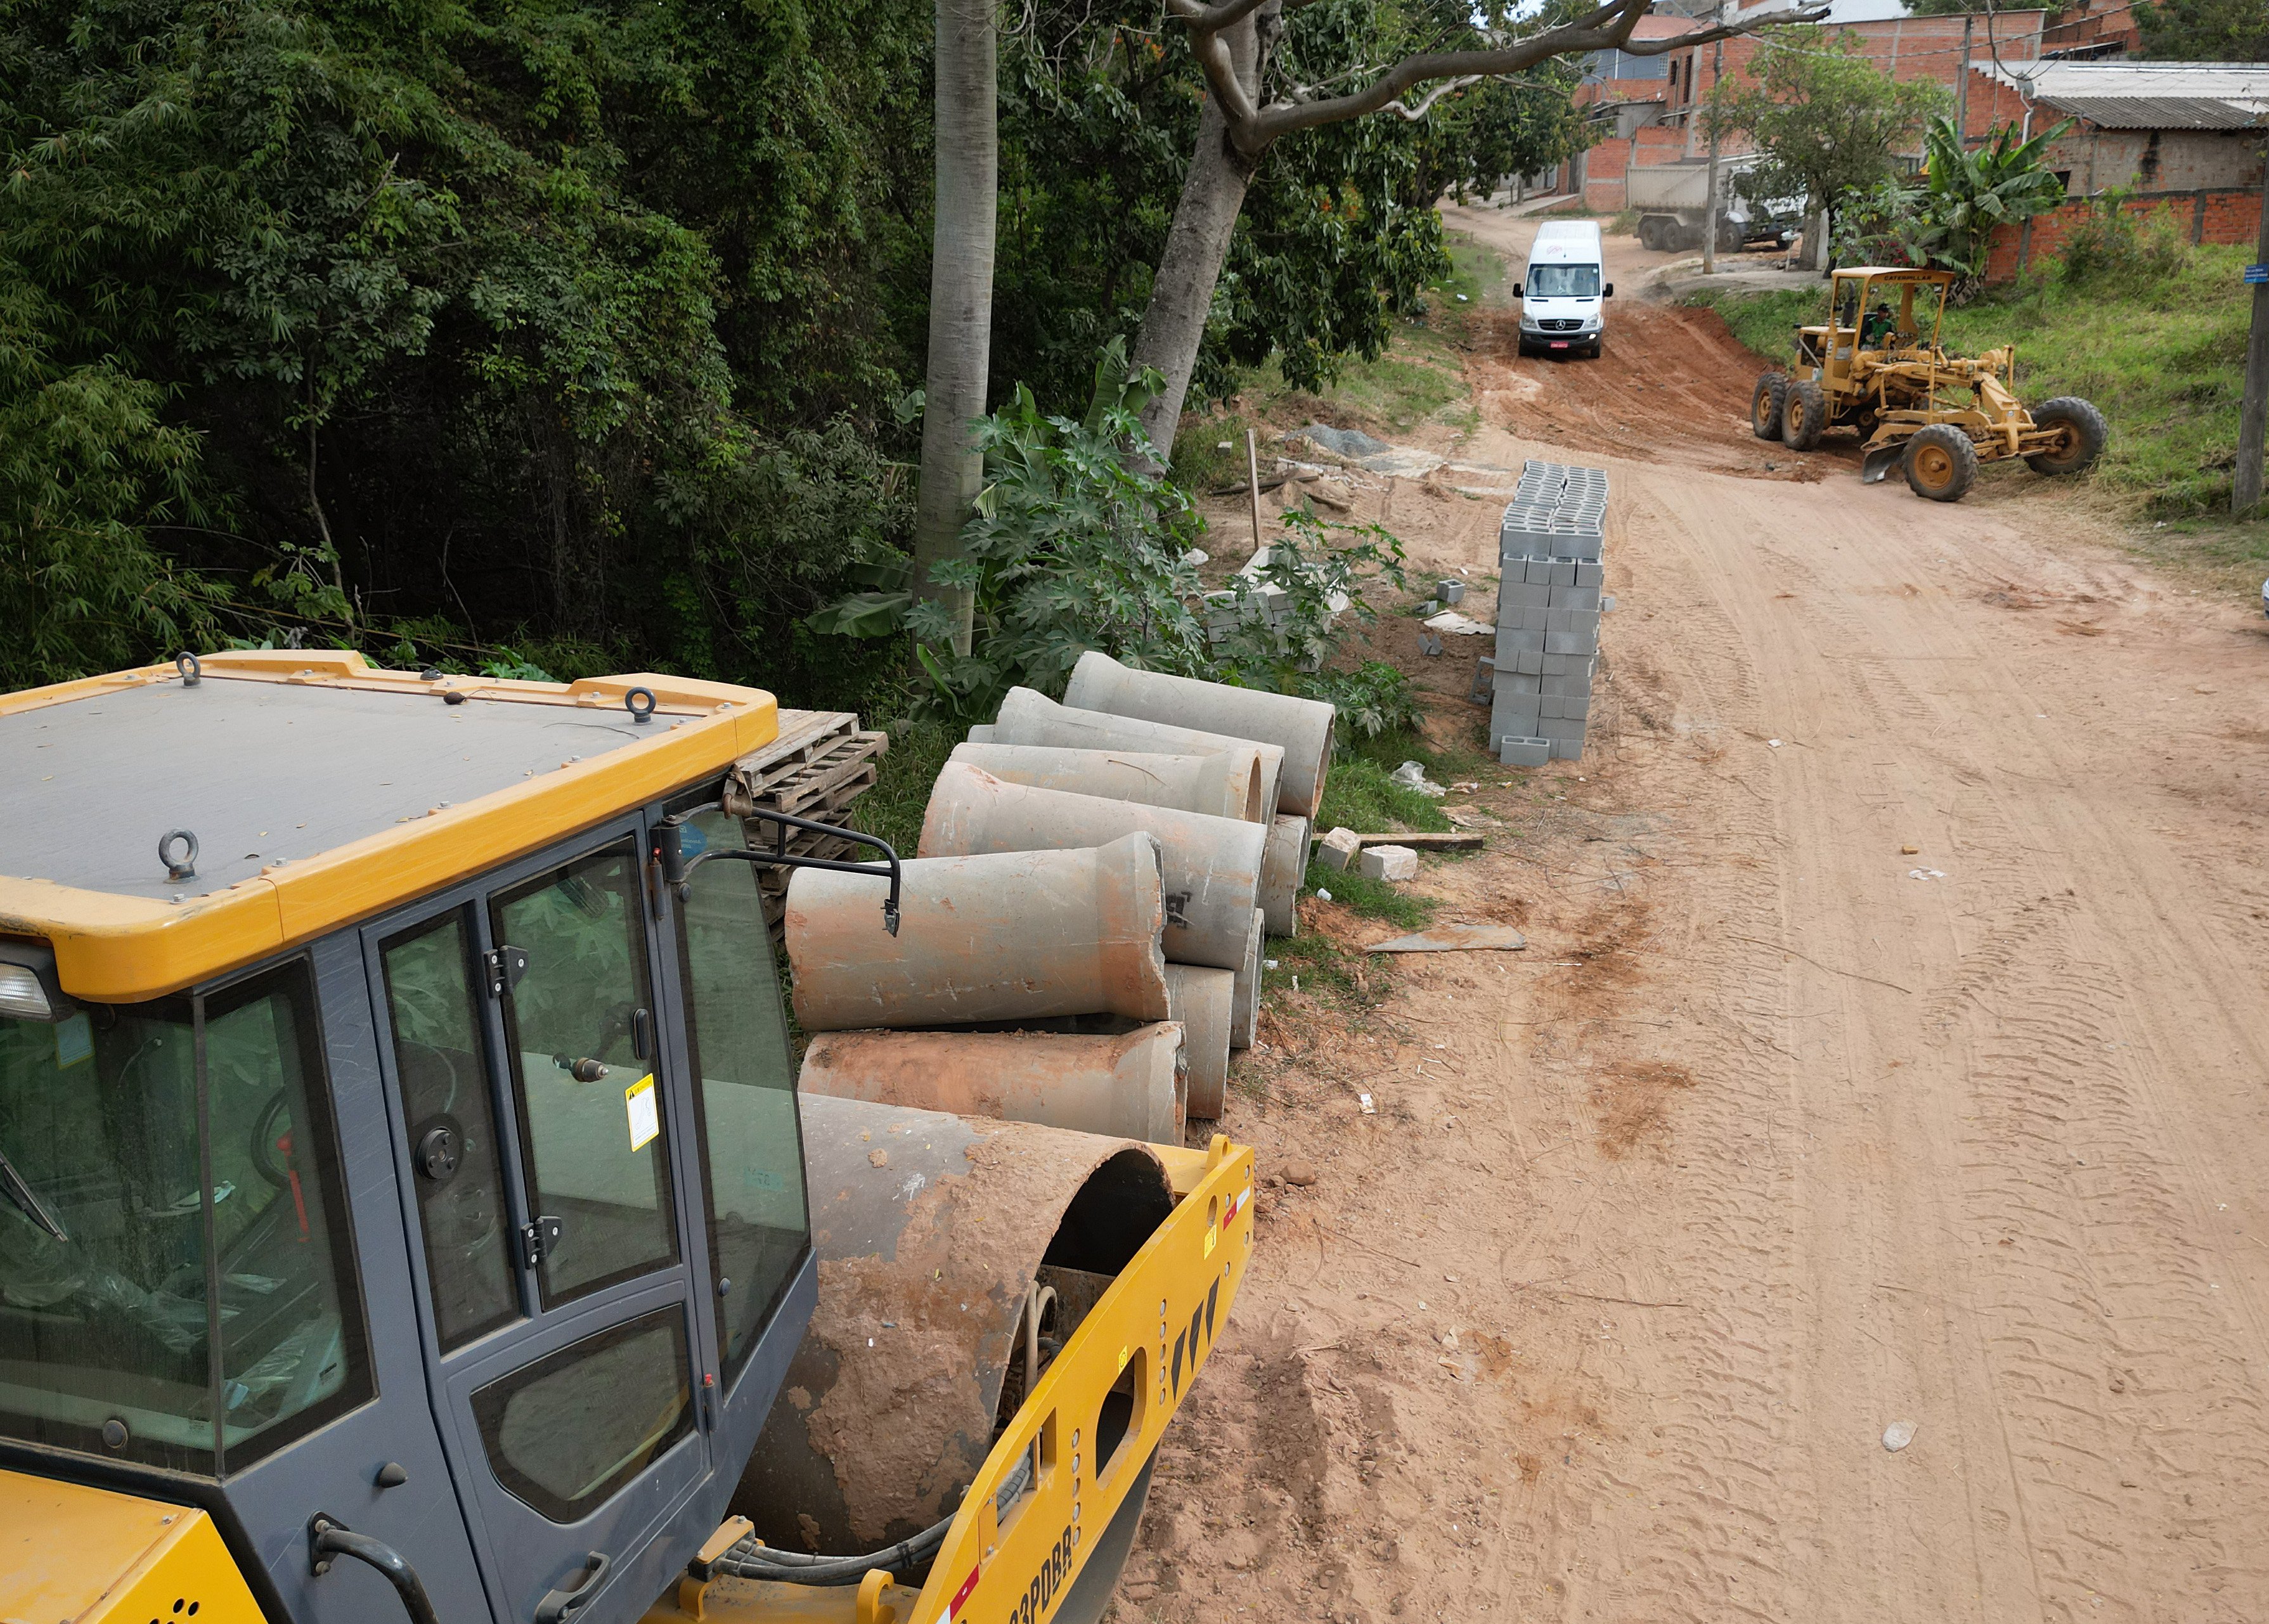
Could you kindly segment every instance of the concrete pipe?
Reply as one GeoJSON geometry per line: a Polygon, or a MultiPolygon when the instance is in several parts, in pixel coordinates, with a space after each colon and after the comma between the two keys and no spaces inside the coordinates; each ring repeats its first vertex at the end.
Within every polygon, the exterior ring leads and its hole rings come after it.
{"type": "Polygon", "coordinates": [[[919,851],[925,859],[1098,845],[1137,831],[1155,836],[1162,847],[1164,902],[1164,953],[1168,960],[1234,969],[1243,959],[1248,915],[1254,907],[1268,830],[1262,824],[1005,782],[967,763],[949,762],[938,776],[926,815],[919,851]]]}
{"type": "Polygon", "coordinates": [[[1066,705],[1178,727],[1201,726],[1212,732],[1277,744],[1285,753],[1275,810],[1312,818],[1318,814],[1330,760],[1335,707],[1318,700],[1127,668],[1101,652],[1090,651],[1078,661],[1066,690],[1066,705]]]}
{"type": "Polygon", "coordinates": [[[971,727],[967,735],[967,742],[972,743],[991,743],[994,742],[995,730],[992,726],[980,724],[971,727]]]}
{"type": "Polygon", "coordinates": [[[1248,1049],[1253,1045],[1258,1018],[1265,936],[1265,917],[1257,909],[1250,919],[1246,954],[1236,975],[1230,1041],[1231,1048],[1248,1049]]]}
{"type": "MultiPolygon", "coordinates": [[[[953,1512],[989,1451],[1011,1375],[1022,1370],[1021,1321],[1030,1285],[1060,1281],[1058,1303],[1093,1300],[1092,1283],[1120,1273],[1173,1207],[1169,1181],[1154,1151],[1137,1141],[809,1095],[799,1100],[818,1277],[817,1305],[730,1507],[752,1519],[761,1539],[786,1549],[847,1554],[908,1537],[953,1512]]],[[[1074,1326],[1067,1316],[1046,1322],[1051,1335],[1068,1336],[1074,1326]]]]}
{"type": "Polygon", "coordinates": [[[1264,851],[1259,900],[1265,917],[1266,933],[1272,936],[1290,937],[1297,934],[1297,897],[1303,886],[1308,855],[1311,823],[1307,818],[1281,815],[1273,819],[1264,851]]]}
{"type": "Polygon", "coordinates": [[[1218,1120],[1224,1104],[1237,976],[1234,971],[1170,963],[1166,968],[1170,1011],[1184,1029],[1183,1052],[1187,1068],[1186,1116],[1218,1120]]]}
{"type": "Polygon", "coordinates": [[[796,1018],[806,1031],[918,1026],[1106,1011],[1152,1022],[1168,1015],[1160,936],[1164,921],[1158,839],[1147,832],[1128,832],[1088,849],[1028,851],[905,861],[900,928],[895,936],[883,930],[876,913],[879,878],[836,871],[795,869],[787,889],[784,925],[796,1018]]]}
{"type": "MultiPolygon", "coordinates": [[[[1033,1032],[988,1033],[876,1030],[818,1034],[808,1047],[797,1083],[801,1092],[1053,1126],[1177,1146],[1183,1142],[1184,1111],[1178,1053],[1186,1039],[1182,1025],[1168,1022],[1144,1025],[1120,1036],[1068,1036],[1033,1032]]],[[[1176,985],[1169,966],[1170,1006],[1176,985]]]]}
{"type": "Polygon", "coordinates": [[[955,747],[950,759],[977,766],[1008,782],[1253,822],[1267,822],[1260,801],[1263,777],[1258,746],[1207,755],[1171,756],[1149,752],[1081,749],[993,743],[966,743],[955,747]]]}
{"type": "Polygon", "coordinates": [[[1277,807],[1284,761],[1282,747],[1262,742],[1064,706],[1028,688],[1012,688],[1001,705],[990,742],[1080,749],[1123,749],[1170,754],[1210,754],[1255,748],[1260,750],[1263,775],[1262,808],[1277,807]]]}

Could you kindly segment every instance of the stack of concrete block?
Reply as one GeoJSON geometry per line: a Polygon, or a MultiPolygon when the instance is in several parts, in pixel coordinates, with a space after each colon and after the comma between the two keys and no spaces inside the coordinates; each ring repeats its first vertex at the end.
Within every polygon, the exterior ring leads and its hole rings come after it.
{"type": "Polygon", "coordinates": [[[1585,738],[1602,602],[1604,525],[1608,488],[1605,470],[1529,460],[1501,522],[1497,634],[1493,664],[1490,746],[1507,764],[1538,765],[1549,759],[1580,759],[1585,738]]]}

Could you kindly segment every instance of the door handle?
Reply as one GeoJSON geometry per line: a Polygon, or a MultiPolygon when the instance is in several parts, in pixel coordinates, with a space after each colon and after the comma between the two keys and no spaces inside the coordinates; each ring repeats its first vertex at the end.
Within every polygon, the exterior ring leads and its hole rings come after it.
{"type": "Polygon", "coordinates": [[[611,1564],[610,1556],[594,1550],[586,1554],[587,1568],[580,1583],[570,1591],[553,1590],[548,1592],[537,1606],[534,1615],[534,1624],[565,1624],[597,1591],[611,1564]]]}
{"type": "Polygon", "coordinates": [[[329,1572],[336,1555],[350,1556],[375,1569],[395,1591],[413,1624],[439,1624],[438,1617],[418,1575],[408,1561],[389,1546],[370,1536],[355,1533],[334,1518],[318,1511],[308,1523],[312,1573],[318,1577],[329,1572]]]}

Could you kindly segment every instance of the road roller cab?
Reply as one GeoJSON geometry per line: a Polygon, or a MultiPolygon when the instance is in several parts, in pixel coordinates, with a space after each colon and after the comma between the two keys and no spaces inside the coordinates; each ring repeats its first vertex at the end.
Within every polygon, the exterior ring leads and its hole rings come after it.
{"type": "MultiPolygon", "coordinates": [[[[1068,1590],[1146,1477],[1149,1451],[1210,1340],[1249,1241],[1249,1158],[826,1098],[805,1113],[757,875],[776,855],[735,778],[735,763],[774,737],[778,707],[761,691],[653,675],[542,684],[376,670],[352,654],[290,651],[218,655],[0,698],[0,1617],[55,1619],[577,1620],[884,1616],[979,1578],[1068,1590]],[[851,1588],[818,1558],[920,1536],[889,1565],[852,1555],[851,1588]],[[906,1399],[936,1366],[953,1369],[954,1396],[906,1399]]],[[[882,847],[864,875],[876,934],[898,928],[896,857],[882,847]]]]}

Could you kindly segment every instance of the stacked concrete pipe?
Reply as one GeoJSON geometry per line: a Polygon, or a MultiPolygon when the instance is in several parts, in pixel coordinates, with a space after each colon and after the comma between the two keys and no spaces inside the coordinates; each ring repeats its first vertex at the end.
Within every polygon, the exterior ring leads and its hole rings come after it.
{"type": "Polygon", "coordinates": [[[1169,963],[1165,971],[1171,1017],[1184,1028],[1184,1052],[1187,1073],[1187,1116],[1217,1120],[1223,1109],[1235,1003],[1235,971],[1169,963]]]}
{"type": "Polygon", "coordinates": [[[1066,690],[1065,706],[1181,728],[1200,727],[1231,736],[1275,744],[1284,752],[1275,810],[1312,819],[1319,812],[1330,758],[1335,710],[1326,702],[1128,668],[1099,651],[1090,651],[1079,659],[1066,690]]]}
{"type": "MultiPolygon", "coordinates": [[[[1270,742],[1058,705],[1036,690],[1021,687],[1010,689],[987,738],[989,742],[1079,749],[1120,749],[1173,754],[1209,754],[1259,749],[1263,763],[1263,808],[1277,807],[1282,800],[1281,782],[1285,766],[1282,748],[1270,742]]],[[[1235,691],[1220,685],[1208,685],[1222,692],[1235,691]]]]}
{"type": "Polygon", "coordinates": [[[986,1033],[875,1030],[819,1033],[807,1049],[797,1085],[801,1092],[1045,1126],[1171,1144],[1181,1144],[1187,1108],[1188,1073],[1181,1059],[1185,1030],[1177,1022],[1148,1023],[1118,1036],[1071,1036],[1034,1032],[986,1033]]]}
{"type": "Polygon", "coordinates": [[[795,1014],[807,1032],[1109,1012],[1151,1022],[1169,1016],[1161,938],[1164,919],[1159,839],[1146,830],[1127,830],[1077,850],[1006,850],[988,854],[908,860],[903,864],[902,924],[895,936],[877,927],[881,875],[795,869],[787,896],[784,934],[793,974],[795,1014]]]}
{"type": "Polygon", "coordinates": [[[1312,823],[1309,818],[1280,814],[1272,820],[1264,852],[1259,898],[1268,935],[1290,937],[1297,934],[1297,897],[1304,883],[1312,823]]]}
{"type": "Polygon", "coordinates": [[[1262,802],[1263,776],[1260,748],[1252,746],[1209,754],[1177,755],[979,742],[957,745],[950,759],[978,767],[1007,782],[1248,821],[1268,821],[1262,802]]]}
{"type": "Polygon", "coordinates": [[[1174,962],[1235,970],[1245,963],[1268,827],[1261,824],[1005,782],[965,762],[950,762],[939,775],[925,818],[920,849],[924,859],[1089,846],[1140,831],[1156,837],[1162,849],[1164,903],[1164,956],[1174,962]]]}
{"type": "Polygon", "coordinates": [[[1245,949],[1235,977],[1230,1041],[1231,1048],[1248,1049],[1253,1045],[1257,1025],[1265,935],[1265,916],[1256,908],[1248,918],[1245,949]]]}

